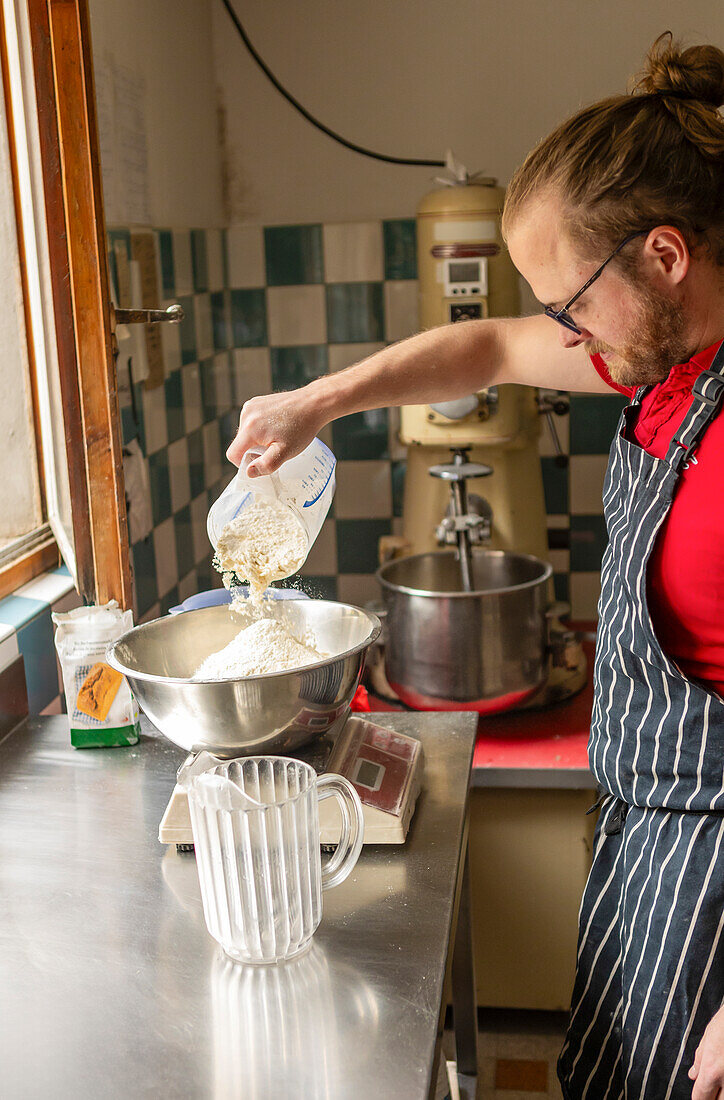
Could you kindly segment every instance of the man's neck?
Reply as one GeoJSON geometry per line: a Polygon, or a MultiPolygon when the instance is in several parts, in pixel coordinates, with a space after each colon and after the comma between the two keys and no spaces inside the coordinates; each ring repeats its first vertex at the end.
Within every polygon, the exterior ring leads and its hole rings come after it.
{"type": "Polygon", "coordinates": [[[690,278],[685,308],[691,319],[690,326],[692,355],[697,354],[724,339],[724,269],[708,263],[699,262],[696,266],[692,265],[689,274],[690,278]]]}

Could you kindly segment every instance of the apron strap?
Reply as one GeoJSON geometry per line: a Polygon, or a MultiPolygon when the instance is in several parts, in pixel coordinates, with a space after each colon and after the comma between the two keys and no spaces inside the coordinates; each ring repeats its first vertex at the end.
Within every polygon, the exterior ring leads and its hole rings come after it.
{"type": "Polygon", "coordinates": [[[671,468],[677,471],[690,459],[710,422],[717,414],[724,398],[724,341],[722,341],[709,368],[701,372],[696,379],[692,388],[694,400],[677,433],[672,440],[666,456],[666,461],[671,468]]]}

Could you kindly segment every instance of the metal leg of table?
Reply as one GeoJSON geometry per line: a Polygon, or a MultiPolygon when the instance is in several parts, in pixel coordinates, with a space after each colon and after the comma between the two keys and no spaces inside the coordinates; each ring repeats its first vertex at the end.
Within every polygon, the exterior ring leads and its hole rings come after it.
{"type": "Polygon", "coordinates": [[[477,1013],[473,947],[469,855],[466,849],[452,965],[452,993],[457,1069],[461,1100],[474,1100],[476,1092],[477,1068],[477,1013]]]}

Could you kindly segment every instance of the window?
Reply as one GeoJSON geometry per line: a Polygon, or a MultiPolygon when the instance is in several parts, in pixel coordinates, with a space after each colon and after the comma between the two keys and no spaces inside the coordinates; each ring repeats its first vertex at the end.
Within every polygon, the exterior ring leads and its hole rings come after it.
{"type": "Polygon", "coordinates": [[[61,521],[61,511],[69,512],[62,416],[53,418],[54,380],[57,391],[57,364],[53,358],[54,334],[46,295],[49,282],[48,248],[42,199],[42,180],[38,180],[39,152],[32,69],[27,73],[29,49],[24,5],[3,4],[5,40],[0,128],[0,245],[4,271],[0,283],[0,394],[0,429],[5,445],[0,452],[0,479],[6,504],[0,517],[0,596],[57,562],[59,543],[70,566],[74,565],[72,541],[61,521]]]}
{"type": "MultiPolygon", "coordinates": [[[[16,399],[24,401],[22,418],[25,434],[18,465],[31,470],[23,489],[26,531],[10,530],[7,556],[22,552],[17,536],[37,542],[33,553],[0,566],[0,596],[57,560],[58,546],[85,600],[101,603],[115,597],[124,608],[132,604],[115,371],[111,349],[111,316],[93,96],[87,9],[84,0],[4,0],[2,57],[7,161],[12,185],[0,199],[0,224],[14,199],[16,272],[22,273],[21,313],[24,318],[25,339],[20,326],[17,355],[25,364],[12,375],[16,399]],[[31,408],[33,432],[27,429],[31,408]]],[[[0,478],[4,485],[16,471],[10,454],[0,451],[0,478]]],[[[0,364],[0,394],[5,386],[5,363],[0,364]]],[[[8,177],[0,165],[0,189],[8,177]]]]}

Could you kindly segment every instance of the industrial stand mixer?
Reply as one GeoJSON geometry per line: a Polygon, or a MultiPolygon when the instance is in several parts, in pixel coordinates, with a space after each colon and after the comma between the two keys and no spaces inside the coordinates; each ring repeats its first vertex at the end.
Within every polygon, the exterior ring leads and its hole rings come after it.
{"type": "MultiPolygon", "coordinates": [[[[386,608],[385,669],[389,686],[407,705],[428,709],[473,709],[485,714],[520,705],[544,705],[579,691],[586,679],[586,660],[576,636],[557,621],[566,608],[555,601],[548,551],[547,519],[538,444],[542,415],[551,429],[558,463],[565,462],[552,417],[567,412],[567,398],[542,395],[531,388],[507,384],[484,389],[450,402],[402,407],[399,439],[407,448],[401,534],[382,540],[379,576],[386,608]],[[468,479],[485,478],[483,498],[467,490],[468,479]]],[[[491,179],[442,188],[425,197],[418,210],[417,228],[420,322],[422,329],[449,322],[469,324],[493,316],[513,316],[519,312],[518,279],[501,235],[500,218],[504,193],[491,179]]]]}

